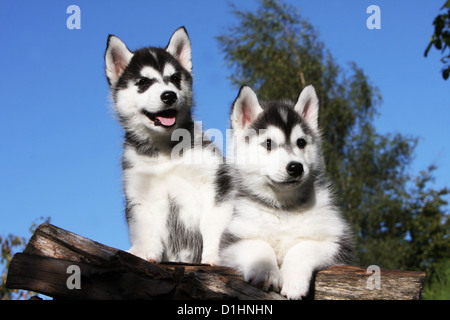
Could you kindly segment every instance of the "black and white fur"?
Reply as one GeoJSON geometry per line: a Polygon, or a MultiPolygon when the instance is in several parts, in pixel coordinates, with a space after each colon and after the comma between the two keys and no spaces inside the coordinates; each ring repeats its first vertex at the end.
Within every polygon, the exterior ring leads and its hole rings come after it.
{"type": "Polygon", "coordinates": [[[314,271],[330,265],[346,263],[350,257],[352,246],[351,234],[348,226],[334,202],[329,182],[326,177],[325,166],[321,150],[321,137],[318,125],[319,103],[314,89],[311,85],[304,88],[295,104],[282,101],[260,102],[251,88],[243,86],[232,107],[231,122],[233,133],[232,147],[227,149],[227,164],[220,168],[216,183],[218,204],[232,202],[233,206],[232,220],[221,238],[221,264],[235,268],[241,272],[246,280],[265,289],[281,290],[281,294],[290,299],[299,299],[308,293],[310,281],[314,271]]]}
{"type": "Polygon", "coordinates": [[[193,82],[190,40],[184,27],[175,31],[165,49],[153,47],[144,48],[133,52],[116,36],[109,35],[105,57],[105,69],[111,91],[116,113],[125,133],[124,149],[122,162],[124,190],[126,201],[126,215],[131,245],[130,252],[144,259],[154,262],[167,261],[217,263],[219,238],[222,230],[216,223],[211,210],[214,200],[214,173],[222,158],[216,148],[210,148],[211,142],[203,139],[203,135],[194,124],[191,111],[193,102],[192,86],[193,82]],[[178,138],[173,139],[177,132],[185,133],[191,139],[186,148],[174,154],[175,146],[179,143],[178,138]],[[200,157],[201,162],[192,161],[200,157]]]}

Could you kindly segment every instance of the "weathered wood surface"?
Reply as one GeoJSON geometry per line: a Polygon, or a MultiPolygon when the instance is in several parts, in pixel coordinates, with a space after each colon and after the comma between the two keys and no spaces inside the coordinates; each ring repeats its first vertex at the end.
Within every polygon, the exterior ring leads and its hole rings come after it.
{"type": "MultiPolygon", "coordinates": [[[[55,298],[70,299],[200,299],[281,300],[285,298],[274,292],[265,292],[248,284],[232,269],[218,266],[175,264],[153,264],[128,253],[96,242],[52,225],[46,223],[39,226],[23,253],[16,254],[10,264],[7,281],[7,287],[35,291],[55,298]],[[69,266],[77,265],[81,272],[81,289],[69,289],[66,282],[72,273],[67,271],[69,266]]],[[[371,289],[366,285],[371,273],[367,273],[365,268],[350,266],[334,266],[317,273],[309,298],[321,300],[326,299],[420,299],[425,274],[421,272],[380,270],[380,289],[371,289]]]]}
{"type": "Polygon", "coordinates": [[[421,299],[421,295],[425,278],[425,272],[403,271],[380,269],[379,276],[379,289],[374,285],[374,281],[371,277],[376,275],[368,272],[366,268],[351,266],[336,266],[320,271],[316,276],[314,298],[318,300],[416,300],[421,299]]]}
{"type": "Polygon", "coordinates": [[[7,283],[8,287],[35,291],[55,298],[74,299],[259,299],[263,300],[284,298],[273,292],[267,293],[247,284],[233,269],[222,267],[214,267],[207,265],[153,264],[128,253],[99,243],[49,224],[42,224],[37,229],[22,254],[16,254],[11,262],[8,274],[7,283]],[[71,273],[67,273],[67,268],[72,265],[79,266],[81,273],[81,289],[68,289],[66,283],[71,273]]]}

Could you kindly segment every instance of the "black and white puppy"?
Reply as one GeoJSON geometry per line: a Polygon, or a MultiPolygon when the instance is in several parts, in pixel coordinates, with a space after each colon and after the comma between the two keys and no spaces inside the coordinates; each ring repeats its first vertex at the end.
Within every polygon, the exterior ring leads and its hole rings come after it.
{"type": "Polygon", "coordinates": [[[207,139],[203,139],[203,133],[196,127],[192,118],[193,95],[192,90],[193,83],[191,53],[191,43],[186,31],[183,27],[175,31],[166,48],[147,47],[133,52],[116,36],[109,35],[105,57],[105,69],[111,91],[114,108],[125,133],[123,157],[123,179],[126,202],[126,215],[131,245],[129,252],[152,262],[171,261],[198,263],[217,263],[218,255],[218,244],[222,228],[215,220],[212,208],[214,204],[214,174],[218,165],[222,160],[220,153],[207,139]]]}
{"type": "Polygon", "coordinates": [[[266,290],[270,289],[281,290],[281,294],[290,299],[299,299],[308,293],[310,280],[315,270],[335,264],[346,263],[351,256],[352,240],[350,229],[335,203],[326,174],[321,148],[321,138],[318,122],[319,103],[314,88],[308,85],[301,93],[296,103],[281,101],[260,102],[251,88],[244,86],[233,104],[231,118],[232,130],[232,147],[227,149],[227,164],[222,166],[219,170],[216,187],[218,204],[232,203],[233,207],[232,218],[222,237],[221,246],[221,264],[240,270],[246,280],[266,290]]]}

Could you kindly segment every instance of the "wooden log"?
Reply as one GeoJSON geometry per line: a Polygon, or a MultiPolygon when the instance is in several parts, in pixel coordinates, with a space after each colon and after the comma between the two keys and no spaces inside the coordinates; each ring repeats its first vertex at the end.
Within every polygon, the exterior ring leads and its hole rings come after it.
{"type": "MultiPolygon", "coordinates": [[[[24,251],[15,255],[10,265],[7,280],[7,288],[31,290],[59,299],[197,299],[284,300],[282,296],[274,292],[265,292],[249,284],[233,269],[217,266],[171,263],[153,264],[126,252],[102,244],[46,223],[38,227],[24,251]],[[70,266],[76,266],[80,272],[80,290],[67,285],[73,271],[68,271],[70,266]]],[[[350,266],[335,266],[318,272],[312,282],[309,299],[420,299],[425,276],[424,272],[396,271],[381,269],[379,273],[380,287],[371,289],[367,282],[372,275],[365,268],[350,266]]]]}
{"type": "Polygon", "coordinates": [[[110,266],[103,268],[99,268],[93,265],[77,262],[19,253],[15,255],[8,276],[8,281],[7,286],[29,290],[36,291],[55,298],[70,299],[145,299],[167,295],[173,291],[176,285],[170,278],[148,277],[142,275],[123,268],[110,266]],[[69,267],[77,266],[80,271],[80,289],[70,287],[72,271],[71,273],[69,267]]]}
{"type": "Polygon", "coordinates": [[[425,277],[425,272],[405,271],[399,271],[383,269],[377,270],[377,274],[373,273],[365,268],[350,266],[335,266],[318,272],[315,281],[315,287],[314,298],[318,300],[417,300],[421,298],[425,277]]]}
{"type": "Polygon", "coordinates": [[[246,299],[276,300],[285,298],[278,294],[273,292],[267,293],[252,286],[243,280],[237,272],[232,269],[224,267],[204,265],[188,265],[172,263],[166,264],[153,264],[126,252],[112,248],[46,223],[39,226],[30,240],[22,254],[16,254],[11,262],[8,274],[7,283],[7,288],[18,288],[39,292],[54,298],[75,299],[246,299]],[[72,274],[67,272],[67,268],[74,265],[80,268],[81,276],[81,289],[68,289],[67,280],[72,274]]]}

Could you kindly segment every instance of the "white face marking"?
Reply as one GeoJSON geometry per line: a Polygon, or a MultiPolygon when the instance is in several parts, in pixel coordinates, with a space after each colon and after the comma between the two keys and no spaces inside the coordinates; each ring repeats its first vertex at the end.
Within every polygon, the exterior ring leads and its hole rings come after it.
{"type": "Polygon", "coordinates": [[[166,64],[163,71],[163,76],[165,77],[169,77],[173,75],[176,71],[173,65],[170,64],[166,64]]]}
{"type": "Polygon", "coordinates": [[[158,61],[156,52],[152,51],[154,50],[149,50],[150,53],[155,60],[156,61],[158,61]]]}
{"type": "Polygon", "coordinates": [[[268,138],[269,139],[271,140],[272,150],[276,149],[279,146],[283,146],[286,142],[286,138],[284,132],[278,128],[273,126],[269,126],[266,131],[266,133],[262,138],[265,140],[261,141],[262,143],[267,142],[268,138]]]}
{"type": "Polygon", "coordinates": [[[308,140],[308,138],[306,135],[303,131],[300,125],[298,125],[294,127],[291,133],[290,140],[292,145],[296,145],[298,139],[301,138],[308,140]]]}
{"type": "Polygon", "coordinates": [[[148,66],[146,66],[142,68],[140,74],[143,78],[144,77],[151,79],[154,79],[158,81],[158,82],[162,82],[163,79],[162,78],[160,72],[159,72],[153,68],[148,66]]]}
{"type": "Polygon", "coordinates": [[[285,124],[286,123],[288,122],[288,111],[285,109],[280,109],[279,112],[280,117],[281,117],[285,124]]]}

